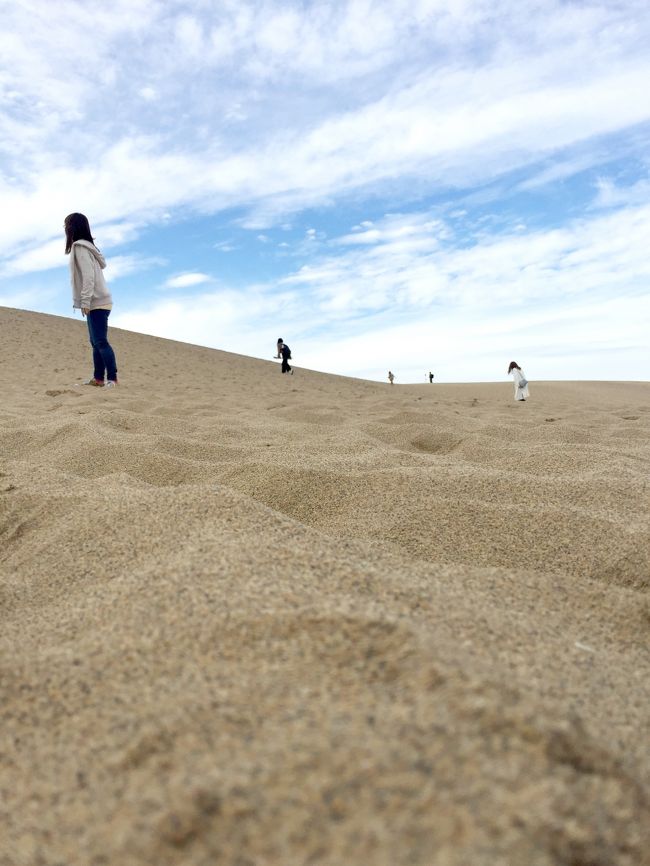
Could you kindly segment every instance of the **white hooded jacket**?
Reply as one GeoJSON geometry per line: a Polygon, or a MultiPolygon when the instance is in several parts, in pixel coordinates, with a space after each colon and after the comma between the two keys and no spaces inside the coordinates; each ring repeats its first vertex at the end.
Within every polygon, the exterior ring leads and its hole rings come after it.
{"type": "Polygon", "coordinates": [[[514,382],[514,392],[515,400],[526,400],[529,396],[528,384],[522,369],[514,367],[511,372],[514,382]],[[522,385],[525,381],[526,385],[522,385]]]}
{"type": "Polygon", "coordinates": [[[90,242],[83,240],[79,240],[72,244],[70,256],[70,272],[73,297],[73,308],[87,308],[91,310],[112,305],[112,297],[104,279],[102,271],[106,266],[106,262],[100,251],[90,242]]]}

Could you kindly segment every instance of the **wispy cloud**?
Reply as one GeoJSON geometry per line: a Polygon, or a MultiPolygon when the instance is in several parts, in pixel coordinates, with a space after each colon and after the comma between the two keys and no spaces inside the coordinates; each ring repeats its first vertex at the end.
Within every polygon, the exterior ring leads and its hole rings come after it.
{"type": "Polygon", "coordinates": [[[650,66],[642,35],[650,35],[647,20],[633,4],[613,7],[549,3],[539,8],[508,2],[496,22],[488,3],[378,2],[319,7],[274,3],[196,7],[177,3],[165,14],[161,3],[120,1],[93,17],[92,47],[83,36],[84,18],[74,14],[79,4],[68,0],[63,9],[35,0],[35,9],[11,7],[6,36],[4,136],[9,173],[0,184],[4,202],[16,217],[0,233],[0,249],[7,253],[18,244],[51,236],[72,203],[101,222],[127,218],[143,224],[158,220],[163,209],[191,206],[210,211],[242,205],[256,210],[259,224],[273,222],[284,214],[377,184],[434,187],[476,184],[594,136],[610,134],[650,119],[645,89],[650,66]],[[233,93],[239,102],[245,92],[250,108],[238,130],[216,124],[233,93]],[[342,111],[338,88],[342,80],[360,80],[365,84],[350,93],[342,111]],[[201,83],[207,71],[220,69],[226,78],[217,92],[201,83]],[[119,121],[105,113],[119,92],[119,121]],[[291,88],[292,74],[308,77],[301,91],[291,88]],[[83,70],[70,88],[68,68],[83,70]],[[143,100],[156,105],[154,116],[143,112],[143,100]],[[594,43],[607,47],[600,63],[594,43]],[[278,91],[275,82],[281,73],[287,84],[278,91]],[[408,44],[410,63],[399,63],[408,44]],[[567,82],[567,69],[583,71],[567,82]]]}
{"type": "Polygon", "coordinates": [[[537,231],[474,235],[474,240],[458,242],[459,227],[432,217],[431,213],[390,216],[360,232],[342,236],[336,243],[342,247],[342,253],[321,258],[283,279],[285,284],[314,294],[323,310],[342,316],[391,307],[402,314],[407,310],[440,303],[485,308],[500,304],[518,306],[533,301],[551,301],[573,295],[596,294],[607,296],[614,286],[624,284],[629,291],[645,291],[650,270],[646,247],[650,206],[646,205],[589,220],[580,219],[562,229],[537,231]]]}
{"type": "Polygon", "coordinates": [[[4,277],[46,270],[67,265],[67,260],[64,255],[65,242],[62,238],[33,248],[19,254],[0,267],[0,276],[4,277]]]}
{"type": "Polygon", "coordinates": [[[642,205],[650,201],[650,178],[643,178],[631,184],[617,184],[611,178],[600,178],[597,183],[597,196],[592,206],[599,208],[618,208],[622,206],[642,205]]]}
{"type": "Polygon", "coordinates": [[[135,255],[124,255],[122,256],[111,256],[108,261],[106,273],[107,279],[111,282],[136,273],[140,273],[146,271],[151,268],[158,267],[166,264],[166,260],[162,257],[135,255]]]}
{"type": "Polygon", "coordinates": [[[201,273],[185,273],[167,279],[164,284],[165,288],[187,288],[203,284],[211,281],[212,278],[209,275],[201,273]]]}

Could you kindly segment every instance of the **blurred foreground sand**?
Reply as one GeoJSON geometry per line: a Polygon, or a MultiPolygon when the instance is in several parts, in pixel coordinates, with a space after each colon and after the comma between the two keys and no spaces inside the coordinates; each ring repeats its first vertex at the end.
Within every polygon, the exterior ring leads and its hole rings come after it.
{"type": "Polygon", "coordinates": [[[0,866],[303,866],[600,866],[649,864],[650,765],[650,491],[650,383],[531,383],[531,400],[516,405],[510,384],[393,386],[304,371],[284,378],[277,364],[111,329],[122,385],[113,391],[78,386],[91,371],[84,323],[0,307],[0,866]]]}

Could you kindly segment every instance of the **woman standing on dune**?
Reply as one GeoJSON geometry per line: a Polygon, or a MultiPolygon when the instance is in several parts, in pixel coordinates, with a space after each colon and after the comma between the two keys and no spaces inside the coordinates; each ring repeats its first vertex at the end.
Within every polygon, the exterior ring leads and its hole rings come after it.
{"type": "Polygon", "coordinates": [[[515,390],[514,396],[516,401],[524,401],[529,397],[528,385],[528,381],[525,377],[523,371],[515,361],[511,361],[507,373],[512,375],[514,380],[515,390]]]}
{"type": "Polygon", "coordinates": [[[103,387],[114,387],[118,383],[115,354],[107,338],[108,320],[113,302],[102,272],[106,265],[105,259],[94,243],[87,217],[79,213],[72,213],[65,218],[64,223],[66,242],[65,253],[70,255],[70,270],[73,295],[73,309],[79,308],[87,320],[90,341],[93,351],[94,374],[92,379],[88,380],[85,384],[103,387]]]}

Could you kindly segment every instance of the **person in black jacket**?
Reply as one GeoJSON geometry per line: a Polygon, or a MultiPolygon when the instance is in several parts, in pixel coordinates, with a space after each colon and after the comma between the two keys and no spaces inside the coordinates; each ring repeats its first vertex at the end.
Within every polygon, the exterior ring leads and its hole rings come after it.
{"type": "Polygon", "coordinates": [[[287,372],[293,374],[292,368],[288,363],[291,358],[291,352],[289,347],[283,340],[282,338],[278,338],[277,344],[278,352],[278,357],[282,356],[282,366],[281,371],[283,374],[287,372]]]}

